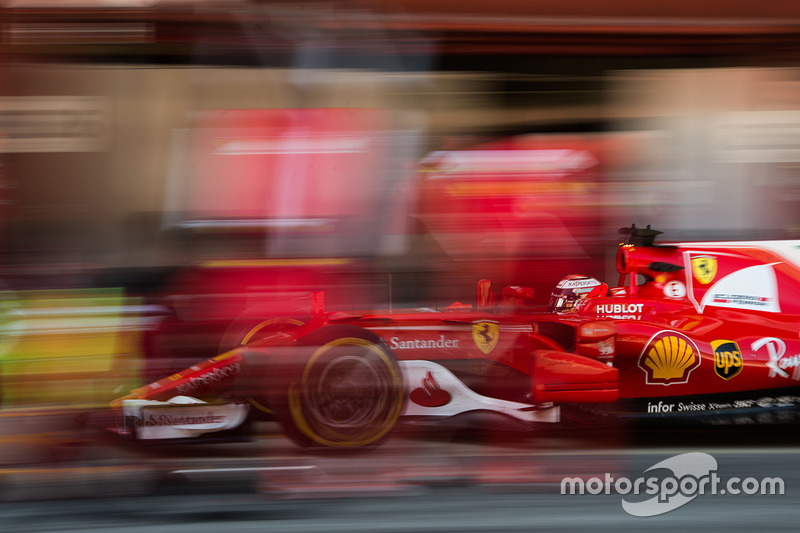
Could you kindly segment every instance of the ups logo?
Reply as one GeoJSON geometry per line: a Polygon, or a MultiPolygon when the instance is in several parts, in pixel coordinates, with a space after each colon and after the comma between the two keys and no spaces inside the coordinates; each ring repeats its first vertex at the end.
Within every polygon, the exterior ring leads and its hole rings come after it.
{"type": "Polygon", "coordinates": [[[729,380],[737,375],[741,372],[743,365],[743,360],[741,351],[736,342],[728,340],[718,340],[710,342],[714,353],[714,365],[715,373],[721,378],[725,380],[729,380]]]}

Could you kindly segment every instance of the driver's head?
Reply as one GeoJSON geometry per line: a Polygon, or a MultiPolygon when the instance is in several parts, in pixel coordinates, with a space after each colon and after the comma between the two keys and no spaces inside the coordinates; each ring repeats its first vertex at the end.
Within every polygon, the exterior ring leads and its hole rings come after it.
{"type": "Polygon", "coordinates": [[[570,275],[561,280],[551,294],[548,310],[552,312],[566,312],[571,310],[581,301],[585,299],[605,296],[608,290],[608,285],[588,276],[580,275],[570,275]]]}

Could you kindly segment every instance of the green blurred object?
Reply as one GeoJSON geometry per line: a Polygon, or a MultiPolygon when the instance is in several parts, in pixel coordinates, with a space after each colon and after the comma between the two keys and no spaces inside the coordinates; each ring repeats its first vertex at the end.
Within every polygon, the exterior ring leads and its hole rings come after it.
{"type": "Polygon", "coordinates": [[[83,290],[49,291],[0,292],[0,390],[3,408],[46,406],[103,406],[120,393],[140,384],[141,360],[138,340],[143,325],[136,302],[126,297],[122,289],[87,289],[83,290]]]}

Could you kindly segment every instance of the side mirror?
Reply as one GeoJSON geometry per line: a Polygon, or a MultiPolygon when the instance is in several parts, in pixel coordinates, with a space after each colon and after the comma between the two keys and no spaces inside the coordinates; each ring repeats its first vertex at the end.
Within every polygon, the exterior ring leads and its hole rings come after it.
{"type": "Polygon", "coordinates": [[[482,310],[488,309],[494,307],[496,298],[494,294],[491,290],[491,280],[487,279],[483,279],[478,282],[477,309],[482,310]]]}

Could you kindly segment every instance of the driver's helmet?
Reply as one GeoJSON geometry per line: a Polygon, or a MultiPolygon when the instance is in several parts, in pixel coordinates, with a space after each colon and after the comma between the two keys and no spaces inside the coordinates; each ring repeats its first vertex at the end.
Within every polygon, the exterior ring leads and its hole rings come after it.
{"type": "Polygon", "coordinates": [[[581,301],[585,299],[605,296],[608,290],[608,285],[588,276],[582,275],[570,275],[561,280],[552,292],[548,307],[548,310],[552,312],[566,312],[571,310],[581,301]]]}

